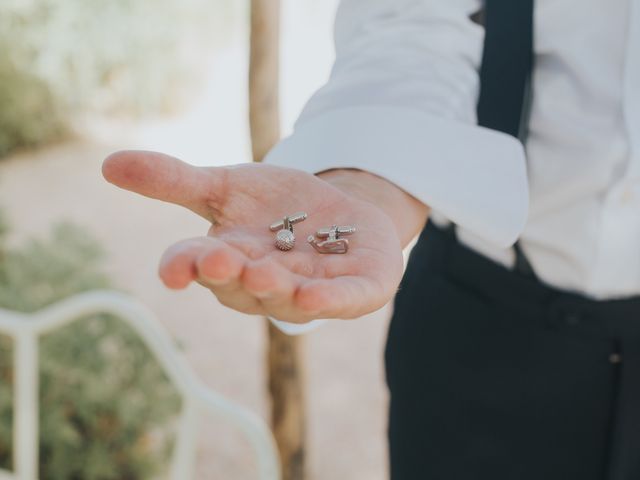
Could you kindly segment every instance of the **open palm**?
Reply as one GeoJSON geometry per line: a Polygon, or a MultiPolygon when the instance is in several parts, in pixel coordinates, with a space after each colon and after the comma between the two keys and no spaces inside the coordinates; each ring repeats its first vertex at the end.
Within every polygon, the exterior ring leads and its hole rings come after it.
{"type": "Polygon", "coordinates": [[[176,159],[159,153],[130,151],[113,154],[104,161],[103,172],[107,180],[123,188],[154,198],[182,205],[210,221],[212,226],[206,236],[182,240],[168,249],[160,262],[160,275],[167,287],[180,289],[195,280],[210,289],[224,305],[246,313],[268,315],[281,320],[301,323],[317,318],[354,318],[378,309],[391,300],[402,273],[401,245],[391,219],[372,203],[360,200],[307,173],[268,165],[247,165],[201,168],[191,166],[176,159]],[[355,225],[358,232],[349,238],[349,251],[346,255],[318,254],[305,239],[320,228],[335,225],[355,225]],[[295,225],[296,243],[294,250],[283,252],[274,247],[275,234],[268,229],[271,223],[299,211],[308,213],[307,220],[295,225]]]}

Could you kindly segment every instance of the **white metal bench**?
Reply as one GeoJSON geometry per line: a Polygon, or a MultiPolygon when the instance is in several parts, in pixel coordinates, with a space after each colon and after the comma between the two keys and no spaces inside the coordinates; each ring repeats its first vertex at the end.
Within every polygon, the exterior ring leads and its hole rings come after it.
{"type": "Polygon", "coordinates": [[[34,314],[23,314],[0,309],[0,333],[10,336],[14,342],[15,370],[14,431],[13,438],[14,472],[0,470],[0,480],[36,480],[38,471],[38,348],[40,336],[86,316],[99,313],[112,314],[132,327],[155,356],[182,398],[182,404],[173,456],[170,466],[170,479],[175,480],[186,480],[194,478],[199,418],[204,414],[213,414],[237,426],[250,440],[256,454],[260,480],[280,480],[280,469],[276,446],[272,434],[263,420],[252,412],[230,401],[208,388],[195,376],[167,333],[159,324],[152,312],[138,302],[123,294],[110,291],[95,291],[71,297],[34,314]]]}

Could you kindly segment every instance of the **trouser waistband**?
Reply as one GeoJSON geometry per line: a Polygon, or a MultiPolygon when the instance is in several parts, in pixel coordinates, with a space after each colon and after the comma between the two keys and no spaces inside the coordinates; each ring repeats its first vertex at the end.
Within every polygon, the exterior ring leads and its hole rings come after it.
{"type": "Polygon", "coordinates": [[[454,229],[441,229],[429,221],[415,247],[415,255],[426,259],[429,264],[419,268],[429,268],[441,271],[444,275],[507,308],[518,311],[522,317],[535,322],[546,322],[549,326],[574,330],[586,335],[612,339],[624,338],[628,340],[637,339],[640,343],[640,296],[617,300],[594,300],[577,293],[563,291],[545,284],[533,277],[524,275],[506,268],[463,245],[457,240],[454,229]]]}

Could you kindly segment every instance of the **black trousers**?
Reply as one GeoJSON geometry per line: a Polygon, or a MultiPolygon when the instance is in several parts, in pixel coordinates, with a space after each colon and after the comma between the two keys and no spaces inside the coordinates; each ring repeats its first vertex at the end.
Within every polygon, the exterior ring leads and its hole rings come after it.
{"type": "Polygon", "coordinates": [[[640,480],[640,298],[599,302],[549,287],[532,278],[508,270],[457,243],[454,232],[428,225],[413,251],[396,300],[385,352],[387,380],[391,395],[389,425],[391,478],[398,480],[640,480]]]}

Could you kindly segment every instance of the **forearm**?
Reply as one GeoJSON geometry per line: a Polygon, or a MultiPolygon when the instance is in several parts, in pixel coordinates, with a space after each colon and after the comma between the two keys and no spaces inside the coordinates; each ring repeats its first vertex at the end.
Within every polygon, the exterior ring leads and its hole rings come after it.
{"type": "Polygon", "coordinates": [[[391,182],[381,177],[362,170],[352,169],[333,169],[318,174],[319,177],[348,194],[352,195],[362,200],[373,203],[387,214],[395,225],[403,248],[422,230],[430,211],[429,207],[391,182]]]}

